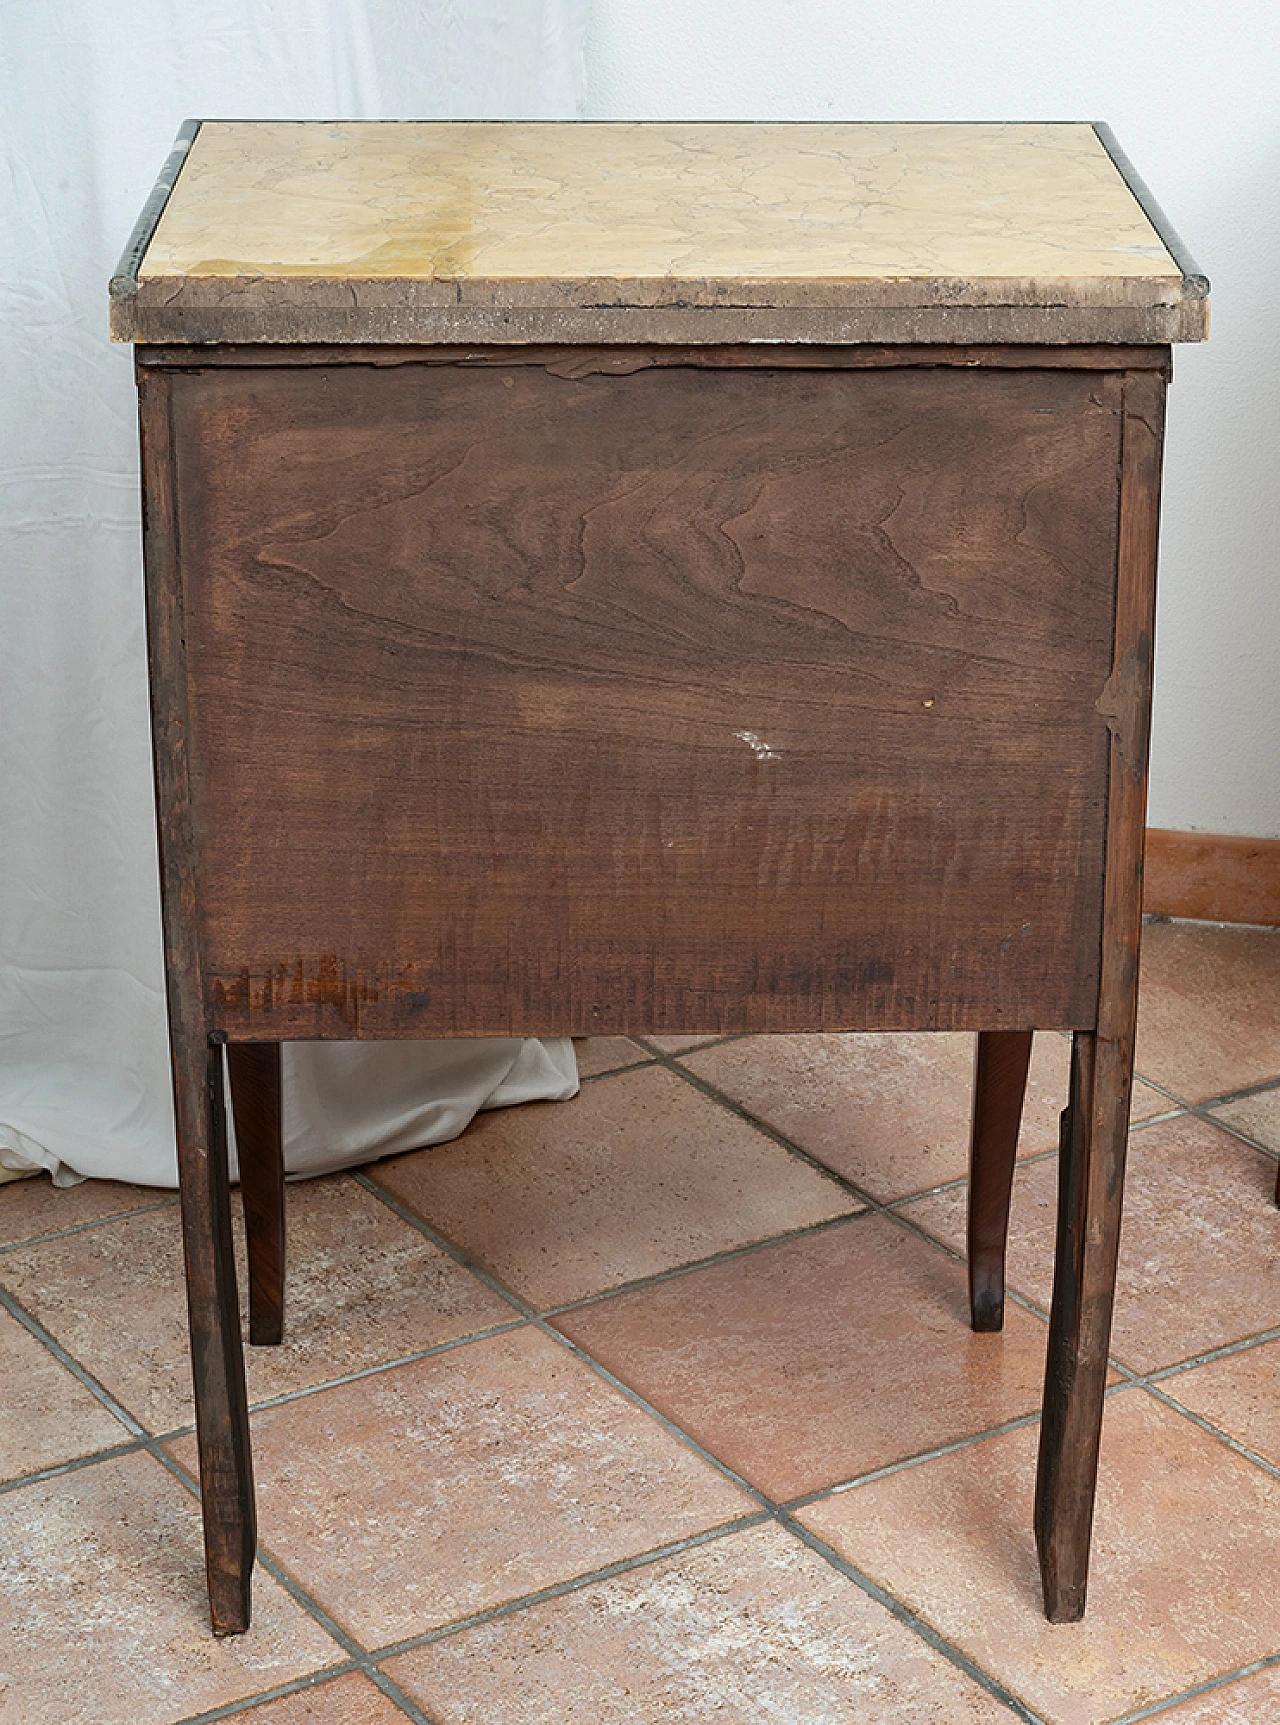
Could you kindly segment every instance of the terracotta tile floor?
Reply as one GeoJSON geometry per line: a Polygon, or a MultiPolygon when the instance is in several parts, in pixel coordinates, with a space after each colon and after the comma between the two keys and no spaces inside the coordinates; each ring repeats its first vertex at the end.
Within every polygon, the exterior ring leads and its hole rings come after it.
{"type": "Polygon", "coordinates": [[[1055,1119],[1067,1070],[1064,1038],[1038,1038],[1015,1192],[1005,1333],[974,1337],[964,1322],[963,1235],[970,1038],[605,1039],[582,1046],[580,1098],[485,1116],[456,1144],[292,1188],[287,1344],[249,1356],[263,1547],[250,1634],[215,1643],[205,1617],[176,1206],[172,1195],[104,1183],[56,1193],[44,1179],[0,1188],[0,1725],[394,1725],[943,1725],[1094,1724],[1280,1725],[1280,1215],[1272,1201],[1280,1139],[1280,932],[1157,922],[1147,929],[1138,1085],[1088,1615],[1081,1626],[1049,1626],[1040,1613],[1030,1509],[1056,1192],[1055,1119]]]}

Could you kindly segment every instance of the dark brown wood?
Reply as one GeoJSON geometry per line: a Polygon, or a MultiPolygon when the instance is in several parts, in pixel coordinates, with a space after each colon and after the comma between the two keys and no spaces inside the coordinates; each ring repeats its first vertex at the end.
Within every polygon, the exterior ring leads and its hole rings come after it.
{"type": "Polygon", "coordinates": [[[1074,1622],[1085,1609],[1089,1553],[1118,1250],[1136,1021],[1146,780],[1164,398],[1164,383],[1152,373],[1133,373],[1125,381],[1114,671],[1098,707],[1111,733],[1102,957],[1096,1034],[1075,1036],[1071,1093],[1062,1140],[1058,1234],[1036,1498],[1036,1531],[1048,1618],[1074,1622]]]}
{"type": "Polygon", "coordinates": [[[979,1332],[998,1331],[1004,1326],[1005,1266],[1010,1200],[1033,1033],[1029,1031],[981,1032],[977,1039],[971,1136],[968,1226],[968,1272],[972,1329],[979,1332]]]}
{"type": "Polygon", "coordinates": [[[487,1034],[1093,1026],[1096,1010],[1108,737],[1095,705],[1110,672],[1121,414],[1118,383],[1088,372],[928,368],[893,372],[669,369],[565,379],[535,367],[330,367],[174,374],[192,716],[193,793],[201,839],[200,921],[209,1018],[236,1039],[487,1034]]]}
{"type": "Polygon", "coordinates": [[[1114,375],[1084,366],[578,366],[540,363],[141,367],[154,705],[178,1131],[211,1601],[220,1633],[247,1624],[254,1508],[218,1086],[206,1052],[210,1030],[241,1040],[527,1032],[979,1028],[992,1062],[975,1099],[975,1145],[1000,1144],[999,1187],[1016,1131],[1012,1076],[995,1074],[998,1048],[1016,1069],[1031,1026],[1077,1031],[1062,1157],[1062,1202],[1035,1520],[1049,1616],[1082,1613],[1114,1278],[1133,1043],[1163,364],[1114,375]]]}
{"type": "Polygon", "coordinates": [[[1114,373],[1120,370],[1153,369],[1170,374],[1171,348],[1163,346],[1078,345],[907,345],[747,344],[694,346],[647,344],[487,346],[483,344],[345,344],[341,345],[230,343],[211,346],[152,344],[135,349],[139,367],[213,368],[304,367],[335,364],[392,367],[401,365],[538,366],[564,376],[579,377],[600,373],[620,375],[654,367],[809,370],[950,367],[1029,370],[1078,369],[1114,373]]]}
{"type": "Polygon", "coordinates": [[[147,614],[167,987],[185,1264],[209,1599],[214,1633],[229,1634],[247,1630],[250,1618],[250,1579],[257,1539],[243,1359],[231,1231],[221,1033],[211,1039],[204,1016],[196,897],[197,856],[190,809],[187,739],[189,735],[181,587],[177,558],[167,376],[157,373],[140,380],[147,614]]]}
{"type": "Polygon", "coordinates": [[[285,1269],[285,1183],[282,1136],[281,1048],[278,1043],[229,1044],[227,1054],[245,1222],[249,1284],[249,1342],[255,1346],[278,1345],[283,1339],[285,1269]]]}

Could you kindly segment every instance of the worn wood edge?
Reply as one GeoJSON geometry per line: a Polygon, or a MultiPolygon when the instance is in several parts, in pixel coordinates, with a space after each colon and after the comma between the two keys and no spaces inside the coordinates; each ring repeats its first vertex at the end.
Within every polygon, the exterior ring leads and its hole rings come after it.
{"type": "Polygon", "coordinates": [[[144,483],[143,542],[166,989],[173,1059],[173,1082],[193,1382],[202,1407],[197,1419],[207,1582],[214,1634],[239,1633],[248,1627],[250,1578],[256,1534],[242,1348],[231,1239],[222,1080],[225,1037],[207,1024],[198,933],[196,860],[188,755],[189,721],[178,528],[175,507],[170,378],[159,372],[139,376],[139,413],[144,483]]]}
{"type": "Polygon", "coordinates": [[[1280,926],[1280,839],[1148,828],[1144,882],[1144,910],[1149,914],[1204,920],[1280,926]]]}
{"type": "Polygon", "coordinates": [[[1182,272],[1184,297],[1189,300],[1207,301],[1211,291],[1210,279],[1203,273],[1184,242],[1117,140],[1110,126],[1104,122],[1093,122],[1093,129],[1100,142],[1172,258],[1182,272]]]}
{"type": "Polygon", "coordinates": [[[1118,567],[1112,674],[1096,706],[1111,732],[1106,858],[1097,1031],[1074,1045],[1071,1101],[1064,1117],[1063,1150],[1074,1137],[1076,1154],[1062,1157],[1057,1252],[1036,1501],[1036,1534],[1047,1613],[1051,1621],[1077,1621],[1084,1612],[1102,1413],[1120,1236],[1120,1197],[1124,1180],[1137,1008],[1155,590],[1165,393],[1164,381],[1148,373],[1125,374],[1119,508],[1118,567]],[[1083,1501],[1074,1520],[1063,1504],[1073,1493],[1083,1501]],[[1072,1334],[1077,1339],[1062,1358],[1060,1344],[1072,1334]],[[1088,1217],[1088,1229],[1072,1225],[1071,1217],[1088,1217]]]}
{"type": "Polygon", "coordinates": [[[416,303],[410,297],[397,304],[338,303],[316,306],[268,300],[254,304],[224,285],[222,303],[193,307],[173,298],[145,306],[138,297],[118,302],[113,334],[142,343],[188,345],[262,344],[355,345],[589,345],[646,344],[688,346],[740,344],[1053,346],[1112,345],[1148,347],[1202,339],[1204,302],[1084,307],[1059,305],[873,307],[665,306],[633,307],[559,305],[540,307],[416,303]]]}
{"type": "Polygon", "coordinates": [[[171,150],[145,203],[109,283],[111,307],[111,335],[113,340],[126,341],[134,339],[133,310],[138,291],[138,272],[150,242],[202,124],[200,120],[188,119],[180,127],[171,150]]]}
{"type": "Polygon", "coordinates": [[[567,345],[405,344],[234,344],[137,346],[137,366],[187,370],[221,366],[253,367],[358,364],[393,367],[398,365],[539,366],[570,379],[596,374],[627,375],[650,367],[679,366],[802,369],[873,369],[946,367],[1014,369],[1157,370],[1168,376],[1173,361],[1168,343],[1136,346],[1094,344],[1048,347],[1032,344],[973,345],[795,344],[660,345],[650,344],[567,345]]]}
{"type": "Polygon", "coordinates": [[[198,930],[196,873],[188,758],[189,721],[185,667],[185,625],[182,613],[173,480],[173,458],[169,379],[161,373],[139,377],[139,420],[143,474],[143,538],[153,759],[160,859],[161,895],[169,1011],[174,1033],[203,1042],[207,1029],[198,930]]]}

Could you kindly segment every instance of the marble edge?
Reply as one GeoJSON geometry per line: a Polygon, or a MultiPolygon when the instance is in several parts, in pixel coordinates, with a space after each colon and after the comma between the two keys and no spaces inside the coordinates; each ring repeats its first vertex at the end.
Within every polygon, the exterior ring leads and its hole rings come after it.
{"type": "Polygon", "coordinates": [[[150,192],[109,283],[109,293],[113,308],[113,325],[115,304],[136,297],[139,284],[139,270],[193,144],[204,122],[189,118],[180,127],[172,147],[150,192]]]}
{"type": "Polygon", "coordinates": [[[789,306],[516,307],[509,305],[356,305],[348,296],[345,306],[316,307],[250,300],[204,308],[172,303],[138,310],[135,301],[117,303],[128,316],[112,322],[115,339],[143,344],[192,347],[236,345],[435,346],[477,343],[496,346],[645,344],[683,346],[751,344],[1053,346],[1083,345],[1158,346],[1206,339],[1205,300],[1154,305],[1063,305],[789,306]]]}
{"type": "Polygon", "coordinates": [[[1201,270],[1184,242],[1119,143],[1107,122],[1093,122],[1093,131],[1148,221],[1181,272],[1185,299],[1208,300],[1211,290],[1209,278],[1201,270]]]}

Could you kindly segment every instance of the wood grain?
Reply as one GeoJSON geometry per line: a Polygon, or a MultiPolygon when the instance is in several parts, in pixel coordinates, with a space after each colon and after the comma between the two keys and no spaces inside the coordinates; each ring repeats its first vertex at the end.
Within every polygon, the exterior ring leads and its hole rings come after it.
{"type": "Polygon", "coordinates": [[[1052,1621],[1076,1621],[1085,1609],[1091,1531],[1120,1228],[1136,1023],[1152,657],[1165,389],[1160,377],[1138,372],[1126,376],[1114,669],[1101,705],[1111,732],[1105,894],[1097,1029],[1074,1039],[1071,1092],[1062,1140],[1057,1247],[1036,1497],[1036,1528],[1047,1614],[1052,1621]]]}
{"type": "Polygon", "coordinates": [[[1108,733],[1097,703],[1110,673],[1121,409],[1116,379],[1076,370],[719,371],[686,367],[561,378],[540,367],[323,366],[173,373],[203,942],[209,1019],[237,1038],[851,1029],[1089,1027],[1095,1022],[1108,733]]]}
{"type": "Polygon", "coordinates": [[[256,1524],[243,1356],[230,1221],[229,1176],[223,1096],[223,1041],[221,1034],[211,1040],[204,1013],[196,895],[196,852],[189,793],[185,628],[178,569],[167,376],[155,373],[140,381],[147,617],[167,988],[184,1252],[208,1590],[214,1633],[241,1633],[249,1626],[251,1576],[256,1546],[256,1524]]]}

